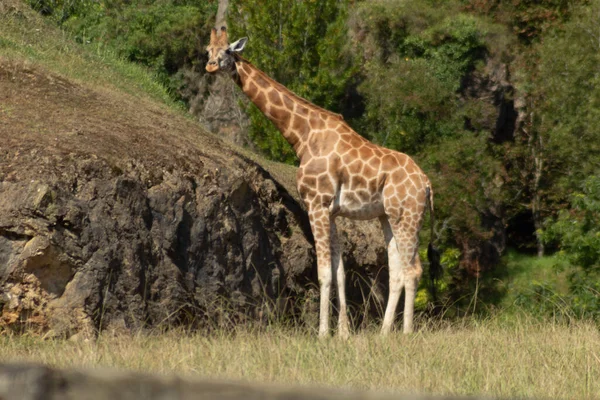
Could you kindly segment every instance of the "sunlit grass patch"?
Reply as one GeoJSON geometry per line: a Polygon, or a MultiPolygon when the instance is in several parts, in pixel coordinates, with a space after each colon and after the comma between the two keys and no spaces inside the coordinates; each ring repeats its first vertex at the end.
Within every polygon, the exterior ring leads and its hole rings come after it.
{"type": "Polygon", "coordinates": [[[1,340],[0,358],[4,361],[36,361],[60,367],[111,367],[149,372],[172,373],[213,378],[297,385],[311,385],[408,392],[423,392],[441,394],[480,394],[503,397],[576,398],[594,398],[600,391],[600,336],[596,326],[584,323],[568,325],[553,323],[541,323],[522,315],[506,323],[500,318],[481,321],[464,320],[458,323],[426,327],[412,335],[393,334],[383,339],[375,330],[361,331],[346,342],[333,338],[319,342],[314,332],[304,329],[275,326],[258,328],[241,327],[233,330],[216,330],[209,334],[175,331],[158,334],[141,333],[132,337],[104,335],[89,341],[45,340],[26,336],[5,336],[1,340]]]}
{"type": "Polygon", "coordinates": [[[165,88],[156,81],[152,73],[141,66],[124,60],[113,51],[99,44],[94,44],[92,48],[76,43],[69,34],[60,30],[53,26],[23,4],[15,3],[14,9],[9,12],[0,13],[0,50],[3,58],[28,62],[59,73],[68,78],[94,86],[115,88],[132,95],[141,96],[147,96],[174,107],[180,107],[169,96],[165,88]]]}

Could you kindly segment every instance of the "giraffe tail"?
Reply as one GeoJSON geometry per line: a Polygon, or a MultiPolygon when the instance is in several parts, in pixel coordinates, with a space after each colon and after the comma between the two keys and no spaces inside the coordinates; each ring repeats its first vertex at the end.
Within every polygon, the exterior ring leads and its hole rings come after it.
{"type": "Polygon", "coordinates": [[[437,302],[436,281],[441,277],[443,272],[440,260],[440,252],[433,246],[434,234],[434,228],[435,218],[434,213],[433,194],[431,187],[427,186],[427,199],[430,216],[430,241],[427,252],[427,256],[429,264],[430,290],[435,304],[437,302]]]}

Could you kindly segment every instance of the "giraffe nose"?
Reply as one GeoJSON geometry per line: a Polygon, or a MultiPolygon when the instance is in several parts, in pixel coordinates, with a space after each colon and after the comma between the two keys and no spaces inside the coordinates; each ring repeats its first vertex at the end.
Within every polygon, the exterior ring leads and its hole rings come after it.
{"type": "Polygon", "coordinates": [[[218,70],[219,69],[218,64],[218,62],[214,60],[212,60],[208,62],[206,66],[206,71],[209,72],[214,72],[218,70]]]}

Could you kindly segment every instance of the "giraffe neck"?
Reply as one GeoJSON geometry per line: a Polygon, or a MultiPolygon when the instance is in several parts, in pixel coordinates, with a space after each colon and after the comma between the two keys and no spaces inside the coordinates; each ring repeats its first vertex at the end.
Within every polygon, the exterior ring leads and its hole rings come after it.
{"type": "Polygon", "coordinates": [[[326,119],[328,114],[340,118],[339,116],[316,106],[297,95],[270,77],[250,63],[240,57],[236,62],[237,76],[236,82],[252,102],[260,109],[262,113],[270,119],[294,149],[299,158],[301,159],[308,142],[308,137],[312,129],[311,124],[315,124],[314,119],[326,119]]]}

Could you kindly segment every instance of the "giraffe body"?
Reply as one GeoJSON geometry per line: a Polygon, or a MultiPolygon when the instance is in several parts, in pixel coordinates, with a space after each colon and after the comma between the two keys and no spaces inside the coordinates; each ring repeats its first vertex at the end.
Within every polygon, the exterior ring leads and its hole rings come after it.
{"type": "Polygon", "coordinates": [[[349,336],[344,283],[345,276],[336,224],[337,216],[362,220],[378,218],[382,226],[388,251],[390,293],[382,327],[382,334],[390,333],[393,323],[397,304],[401,291],[406,289],[403,332],[411,332],[416,289],[422,273],[418,252],[419,233],[428,204],[432,207],[432,190],[428,178],[410,157],[405,154],[375,145],[359,135],[348,126],[341,116],[321,108],[298,96],[268,76],[237,54],[244,47],[246,39],[229,44],[223,27],[220,37],[214,29],[208,49],[210,58],[206,69],[210,72],[222,71],[229,72],[243,91],[276,126],[294,149],[300,160],[297,176],[298,191],[307,209],[315,242],[320,290],[320,315],[319,336],[326,336],[329,332],[330,291],[332,285],[337,287],[339,309],[338,334],[344,338],[349,336]]]}

